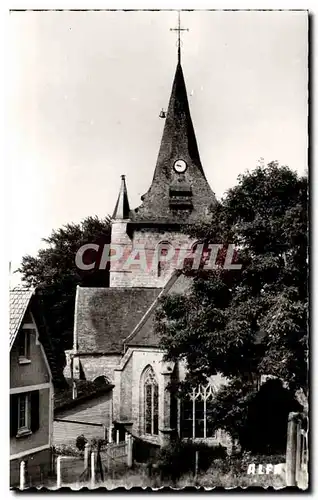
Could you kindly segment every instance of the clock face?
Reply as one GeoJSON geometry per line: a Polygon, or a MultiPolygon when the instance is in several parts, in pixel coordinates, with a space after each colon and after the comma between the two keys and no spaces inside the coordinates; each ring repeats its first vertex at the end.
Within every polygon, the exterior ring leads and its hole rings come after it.
{"type": "Polygon", "coordinates": [[[186,171],[187,167],[187,165],[185,161],[181,159],[178,159],[174,164],[174,168],[177,173],[184,173],[186,171]]]}

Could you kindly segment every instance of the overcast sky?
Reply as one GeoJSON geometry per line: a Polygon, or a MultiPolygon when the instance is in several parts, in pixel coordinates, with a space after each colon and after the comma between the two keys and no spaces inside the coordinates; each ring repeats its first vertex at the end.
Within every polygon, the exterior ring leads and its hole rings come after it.
{"type": "MultiPolygon", "coordinates": [[[[112,213],[117,198],[121,174],[126,174],[131,208],[140,205],[140,197],[150,187],[164,124],[158,116],[161,108],[167,108],[176,65],[176,34],[169,30],[177,24],[177,14],[173,11],[149,12],[66,12],[12,12],[10,16],[9,106],[10,150],[9,158],[11,246],[12,271],[16,268],[25,253],[35,254],[41,246],[41,238],[68,222],[77,222],[90,215],[104,216],[112,213]]],[[[182,62],[193,120],[203,166],[210,185],[218,197],[235,184],[238,174],[255,167],[259,158],[264,157],[266,163],[276,160],[303,174],[307,165],[307,16],[305,12],[246,12],[196,11],[181,13],[181,23],[191,30],[183,35],[182,62]]]]}

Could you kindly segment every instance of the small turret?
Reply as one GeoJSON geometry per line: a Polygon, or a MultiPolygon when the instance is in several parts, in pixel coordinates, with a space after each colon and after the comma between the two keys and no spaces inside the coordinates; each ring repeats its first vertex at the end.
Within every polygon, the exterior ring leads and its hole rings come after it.
{"type": "Polygon", "coordinates": [[[127,226],[130,221],[130,209],[126,184],[125,175],[121,175],[121,184],[118,197],[112,218],[111,229],[111,243],[115,252],[121,254],[120,260],[111,260],[110,267],[110,287],[121,286],[129,286],[129,280],[130,276],[129,272],[123,272],[122,267],[126,257],[129,255],[132,245],[131,239],[127,233],[127,226]]]}
{"type": "Polygon", "coordinates": [[[114,220],[118,220],[128,219],[129,217],[130,209],[129,204],[126,184],[125,179],[125,175],[121,175],[121,185],[118,197],[112,218],[114,220]]]}

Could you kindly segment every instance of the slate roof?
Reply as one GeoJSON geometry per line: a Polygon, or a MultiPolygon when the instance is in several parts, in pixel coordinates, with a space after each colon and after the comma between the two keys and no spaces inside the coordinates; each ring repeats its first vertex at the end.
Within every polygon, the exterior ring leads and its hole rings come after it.
{"type": "Polygon", "coordinates": [[[77,350],[81,353],[85,352],[90,353],[121,353],[123,350],[123,341],[132,331],[145,314],[160,292],[161,288],[89,288],[77,287],[75,307],[74,332],[74,336],[77,340],[77,350]]]}
{"type": "Polygon", "coordinates": [[[54,398],[54,414],[56,415],[60,412],[73,408],[85,401],[92,399],[101,395],[109,392],[113,389],[114,385],[107,383],[102,384],[98,382],[93,381],[79,380],[74,380],[77,390],[77,397],[73,400],[72,394],[72,390],[71,379],[67,379],[67,389],[55,391],[54,398]]]}
{"type": "Polygon", "coordinates": [[[130,207],[129,204],[127,189],[125,179],[125,175],[121,175],[121,185],[119,195],[117,200],[112,218],[115,219],[125,219],[129,218],[130,207]]]}
{"type": "Polygon", "coordinates": [[[34,289],[30,288],[20,288],[16,287],[16,288],[10,290],[9,295],[9,326],[10,346],[10,350],[13,344],[30,301],[31,298],[34,293],[34,289]]]}
{"type": "MultiPolygon", "coordinates": [[[[155,331],[155,319],[157,307],[156,307],[159,301],[157,299],[157,302],[151,310],[150,313],[142,324],[139,325],[134,334],[131,338],[127,339],[125,343],[128,346],[138,346],[157,347],[159,344],[159,339],[155,331]]],[[[190,288],[192,281],[191,277],[188,277],[183,274],[179,274],[174,281],[170,282],[170,287],[169,285],[169,281],[163,290],[161,295],[169,295],[177,293],[185,294],[190,288]]]]}
{"type": "Polygon", "coordinates": [[[158,345],[158,339],[155,333],[154,320],[159,296],[170,293],[184,293],[186,289],[190,287],[191,279],[176,271],[164,288],[87,288],[77,287],[74,334],[77,339],[77,348],[79,353],[122,353],[124,349],[124,343],[128,346],[136,345],[141,346],[153,347],[158,345]]]}

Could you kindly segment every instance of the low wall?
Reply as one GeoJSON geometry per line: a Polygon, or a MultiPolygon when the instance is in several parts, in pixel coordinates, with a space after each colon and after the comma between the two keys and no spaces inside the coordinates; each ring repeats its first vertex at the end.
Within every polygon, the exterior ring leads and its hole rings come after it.
{"type": "Polygon", "coordinates": [[[24,456],[24,457],[10,461],[10,487],[19,487],[20,483],[20,465],[21,461],[25,461],[25,469],[26,475],[25,486],[28,487],[39,485],[45,485],[52,471],[52,453],[51,448],[49,448],[33,454],[24,456]]]}

